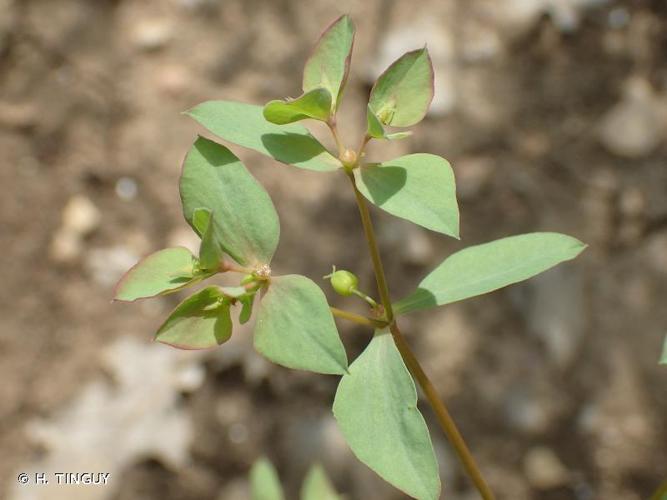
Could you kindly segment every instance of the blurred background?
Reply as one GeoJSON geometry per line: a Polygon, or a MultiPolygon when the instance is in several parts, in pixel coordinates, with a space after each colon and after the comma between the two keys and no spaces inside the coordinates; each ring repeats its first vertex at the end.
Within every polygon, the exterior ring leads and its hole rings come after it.
{"type": "MultiPolygon", "coordinates": [[[[337,378],[294,372],[269,364],[251,349],[251,327],[237,328],[230,343],[210,352],[181,352],[151,342],[153,332],[182,295],[127,305],[110,303],[113,283],[141,256],[170,245],[197,246],[197,238],[181,218],[177,186],[181,160],[200,128],[179,112],[210,98],[260,103],[299,94],[302,66],[319,33],[339,14],[349,12],[358,26],[351,76],[339,121],[345,142],[355,145],[365,123],[365,103],[374,78],[401,53],[428,44],[436,71],[436,96],[430,113],[408,140],[372,145],[368,158],[385,159],[420,151],[444,155],[456,170],[463,240],[455,241],[373,210],[393,296],[398,299],[453,250],[503,236],[534,231],[561,231],[590,244],[584,255],[526,283],[466,302],[402,318],[403,330],[450,409],[500,500],[637,500],[647,498],[667,476],[667,368],[656,365],[667,326],[667,5],[663,0],[429,0],[414,2],[383,0],[160,0],[0,0],[0,241],[2,245],[0,304],[0,497],[9,499],[172,500],[246,500],[248,467],[262,454],[274,461],[293,499],[309,464],[318,460],[349,500],[391,500],[405,498],[356,461],[339,434],[330,411],[337,378]],[[110,472],[109,487],[18,486],[18,472],[110,472]]],[[[300,171],[234,146],[234,150],[271,193],[281,218],[282,240],[273,266],[276,273],[302,273],[318,281],[334,264],[360,274],[365,290],[375,289],[353,198],[342,175],[300,171]]],[[[477,499],[426,404],[421,405],[438,454],[446,499],[477,499]]],[[[350,356],[356,356],[370,339],[366,330],[338,323],[350,356]]],[[[354,300],[335,297],[326,290],[333,305],[359,309],[354,300]]],[[[313,132],[331,144],[320,128],[313,132]]]]}

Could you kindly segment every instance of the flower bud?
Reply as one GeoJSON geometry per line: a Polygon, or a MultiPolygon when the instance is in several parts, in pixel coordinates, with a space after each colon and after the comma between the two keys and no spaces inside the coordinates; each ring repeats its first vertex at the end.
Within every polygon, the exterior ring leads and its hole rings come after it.
{"type": "Polygon", "coordinates": [[[345,270],[338,270],[329,275],[332,286],[337,293],[344,296],[350,296],[357,288],[358,280],[357,276],[350,272],[345,270]]]}
{"type": "Polygon", "coordinates": [[[348,149],[346,149],[343,153],[340,159],[345,167],[350,167],[354,166],[357,160],[357,156],[355,151],[348,149]]]}

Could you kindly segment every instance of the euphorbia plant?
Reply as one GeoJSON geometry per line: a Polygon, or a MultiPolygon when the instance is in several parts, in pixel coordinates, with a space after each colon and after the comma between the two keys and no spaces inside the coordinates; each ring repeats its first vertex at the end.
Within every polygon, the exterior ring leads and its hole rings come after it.
{"type": "Polygon", "coordinates": [[[453,171],[446,159],[427,153],[412,154],[378,164],[367,160],[364,151],[370,140],[398,140],[410,132],[385,129],[410,127],[423,119],[433,96],[433,69],[426,47],[405,54],[386,69],[373,86],[367,107],[367,127],[357,149],[348,149],[340,139],[336,117],[348,77],[355,30],[348,16],[339,17],[323,34],[305,65],[301,97],[268,102],[264,107],[229,101],[208,101],[186,113],[222,140],[257,151],[283,163],[333,176],[332,182],[347,181],[357,203],[377,282],[376,300],[359,290],[357,278],[349,271],[333,271],[329,276],[337,293],[366,300],[370,310],[366,316],[330,307],[322,290],[309,278],[296,274],[277,276],[271,272],[271,261],[279,240],[279,220],[269,196],[230,149],[207,138],[198,137],[184,160],[180,189],[184,218],[202,240],[197,257],[184,248],[169,248],[150,255],[131,269],[119,283],[115,298],[128,301],[174,292],[198,283],[220,273],[240,273],[237,287],[207,286],[179,304],[156,333],[156,340],[181,348],[198,349],[222,345],[232,334],[231,310],[240,305],[240,323],[248,321],[255,303],[254,347],[268,359],[285,367],[341,376],[332,409],[341,430],[355,455],[385,480],[416,499],[438,499],[441,488],[437,464],[427,426],[417,406],[416,378],[442,427],[483,499],[494,498],[457,428],[398,327],[401,315],[474,297],[529,278],[579,254],[586,246],[572,237],[547,232],[518,235],[467,248],[448,257],[422,280],[417,289],[392,303],[368,207],[369,202],[391,214],[450,237],[459,238],[459,219],[453,171]],[[365,325],[374,332],[365,350],[350,365],[333,317],[365,325]],[[299,121],[308,119],[323,121],[331,131],[338,150],[331,154],[299,121]]]}

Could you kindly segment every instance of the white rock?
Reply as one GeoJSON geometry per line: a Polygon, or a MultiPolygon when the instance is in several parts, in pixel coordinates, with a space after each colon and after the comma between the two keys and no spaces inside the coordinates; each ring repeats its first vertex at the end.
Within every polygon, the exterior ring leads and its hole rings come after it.
{"type": "Polygon", "coordinates": [[[569,481],[570,473],[551,449],[544,447],[535,447],[528,451],[524,459],[523,468],[528,482],[534,487],[541,490],[545,490],[556,487],[566,485],[569,481]]]}
{"type": "Polygon", "coordinates": [[[67,230],[58,230],[52,240],[50,245],[49,252],[50,258],[59,263],[65,263],[72,262],[78,258],[81,254],[83,249],[82,239],[76,234],[67,230]]]}
{"type": "Polygon", "coordinates": [[[601,122],[599,132],[600,139],[607,149],[617,155],[632,158],[638,158],[649,154],[655,150],[664,139],[667,128],[665,121],[665,110],[667,106],[667,99],[656,96],[646,80],[634,77],[627,82],[623,98],[605,114],[601,122]]]}
{"type": "Polygon", "coordinates": [[[154,51],[163,48],[169,42],[173,35],[173,27],[169,21],[158,19],[153,19],[149,20],[143,20],[136,25],[133,31],[133,41],[137,47],[145,51],[154,51]]]}
{"type": "Polygon", "coordinates": [[[122,177],[117,180],[115,187],[115,191],[118,197],[124,200],[129,201],[137,197],[138,191],[138,187],[136,182],[133,178],[129,177],[122,177]]]}
{"type": "Polygon", "coordinates": [[[199,362],[200,356],[190,351],[186,353],[162,346],[140,342],[130,337],[121,337],[104,352],[104,360],[115,383],[111,383],[103,377],[90,381],[76,398],[55,414],[45,419],[30,422],[27,427],[28,438],[46,448],[44,454],[19,468],[21,472],[44,472],[50,480],[48,485],[17,485],[9,493],[9,500],[104,500],[112,497],[116,489],[112,484],[122,479],[122,470],[138,460],[151,456],[174,468],[182,468],[187,464],[193,433],[191,420],[179,404],[178,373],[199,362]],[[80,485],[71,487],[56,484],[54,473],[59,471],[86,471],[111,473],[110,487],[80,485]]]}
{"type": "Polygon", "coordinates": [[[62,212],[62,228],[82,236],[87,235],[95,230],[99,226],[101,219],[101,213],[90,199],[82,195],[75,195],[69,199],[62,212]]]}
{"type": "Polygon", "coordinates": [[[115,284],[129,268],[138,262],[139,256],[124,246],[114,246],[112,247],[92,249],[86,257],[85,266],[95,282],[100,285],[105,287],[109,287],[115,284]]]}

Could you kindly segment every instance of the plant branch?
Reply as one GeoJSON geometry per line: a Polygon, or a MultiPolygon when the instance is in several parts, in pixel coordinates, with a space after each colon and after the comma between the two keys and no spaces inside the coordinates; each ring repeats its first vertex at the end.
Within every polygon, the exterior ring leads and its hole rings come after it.
{"type": "Polygon", "coordinates": [[[360,214],[365,235],[367,240],[372,261],[377,284],[378,291],[387,321],[389,323],[393,322],[393,311],[390,297],[383,266],[376,239],[368,207],[362,195],[356,186],[354,175],[351,171],[345,171],[352,185],[360,214]]]}
{"type": "Polygon", "coordinates": [[[427,376],[399,330],[394,318],[388,287],[370,215],[366,201],[358,190],[351,170],[345,171],[352,184],[374,268],[379,293],[390,330],[399,351],[407,367],[418,382],[435,413],[442,429],[455,450],[466,471],[484,500],[495,500],[494,496],[482,475],[471,453],[457,428],[444,403],[439,397],[433,385],[427,376]]]}
{"type": "Polygon", "coordinates": [[[395,322],[389,327],[398,349],[408,368],[418,382],[436,415],[440,425],[456,452],[466,471],[484,500],[493,500],[495,497],[483,477],[471,453],[444,403],[439,397],[432,383],[425,373],[400,331],[395,322]]]}
{"type": "Polygon", "coordinates": [[[335,119],[329,119],[326,123],[330,130],[332,134],[336,144],[338,150],[338,154],[339,158],[342,158],[346,148],[343,144],[338,133],[337,127],[335,119]]]}
{"type": "Polygon", "coordinates": [[[353,322],[359,324],[372,327],[373,328],[383,328],[387,326],[385,322],[366,317],[358,314],[343,310],[333,307],[329,307],[333,315],[353,322]]]}

